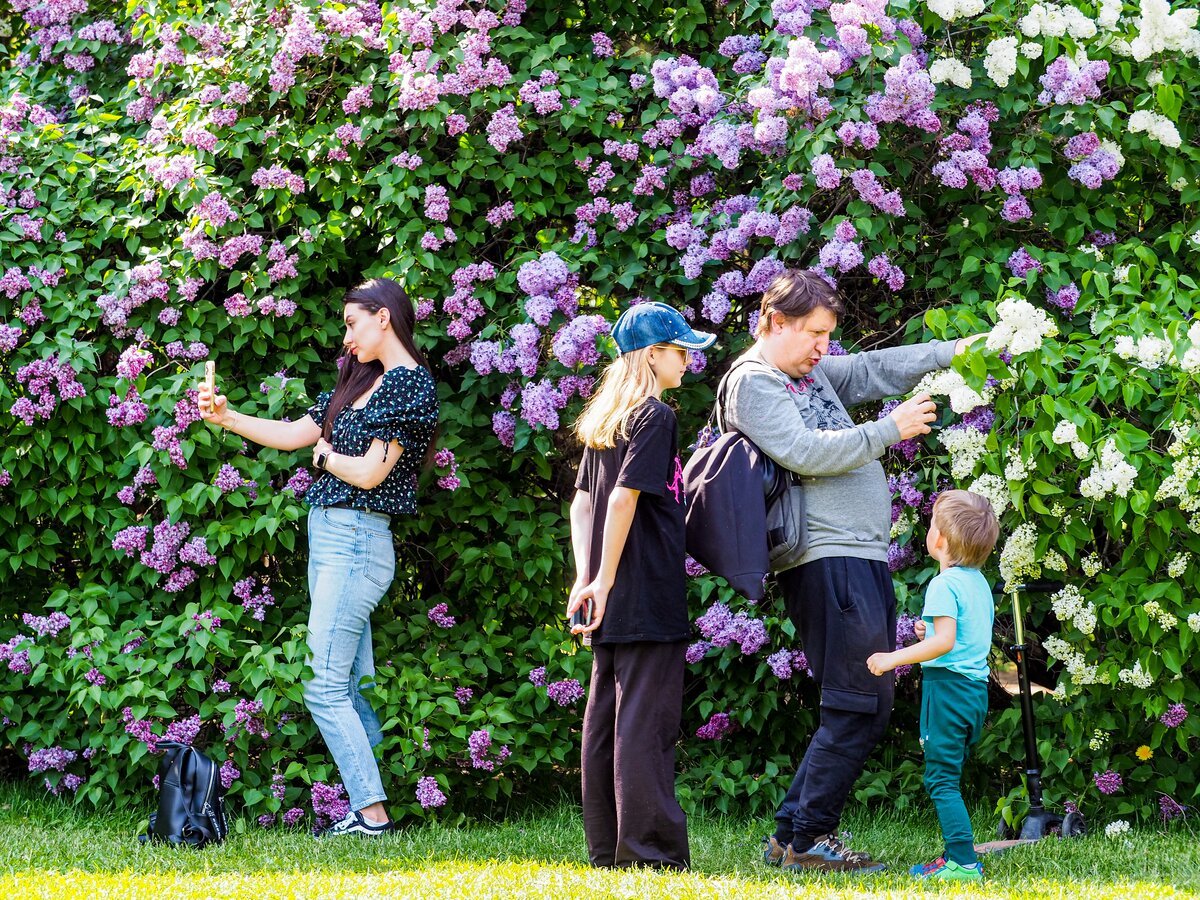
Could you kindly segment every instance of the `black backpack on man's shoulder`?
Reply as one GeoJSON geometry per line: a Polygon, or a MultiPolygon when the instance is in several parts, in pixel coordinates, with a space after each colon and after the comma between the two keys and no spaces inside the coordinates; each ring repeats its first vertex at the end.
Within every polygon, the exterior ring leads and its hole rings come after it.
{"type": "Polygon", "coordinates": [[[219,767],[202,752],[190,746],[173,742],[161,742],[157,747],[165,753],[159,768],[159,802],[157,812],[150,815],[148,832],[138,838],[142,841],[166,842],[176,845],[185,844],[196,847],[223,841],[229,832],[224,803],[224,789],[221,783],[219,767]]]}

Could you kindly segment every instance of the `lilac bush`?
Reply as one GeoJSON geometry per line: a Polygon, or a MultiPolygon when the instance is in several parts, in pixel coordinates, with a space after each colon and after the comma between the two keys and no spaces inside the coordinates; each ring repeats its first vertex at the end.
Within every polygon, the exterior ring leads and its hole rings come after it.
{"type": "MultiPolygon", "coordinates": [[[[668,301],[723,340],[693,361],[678,400],[685,446],[706,421],[712,386],[755,327],[758,295],[785,266],[815,269],[851,300],[839,339],[849,351],[994,328],[993,341],[932,383],[948,407],[936,435],[901,443],[884,458],[894,483],[891,561],[903,610],[916,613],[930,569],[921,549],[933,497],[948,485],[985,492],[1001,513],[1005,540],[989,573],[995,580],[1052,575],[1079,593],[1030,599],[1036,674],[1053,692],[1038,703],[1063,736],[1045,763],[1059,796],[1157,816],[1157,790],[1195,804],[1187,755],[1200,691],[1187,661],[1196,649],[1200,447],[1194,402],[1200,355],[1195,257],[1200,250],[1195,106],[1183,102],[1197,74],[1195,24],[1161,0],[988,10],[942,1],[905,10],[877,2],[684,3],[673,7],[609,0],[570,7],[514,0],[157,8],[20,0],[2,19],[8,53],[0,104],[0,561],[10,575],[0,596],[0,747],[23,756],[58,746],[79,756],[36,777],[84,802],[143,803],[130,767],[153,771],[156,742],[181,731],[239,773],[229,789],[256,816],[331,818],[333,769],[302,706],[306,604],[302,497],[314,480],[306,455],[262,451],[198,421],[193,389],[210,357],[235,408],[293,420],[333,381],[342,291],[367,276],[397,277],[411,293],[446,413],[420,516],[395,524],[406,553],[381,611],[372,699],[389,725],[381,755],[399,814],[497,799],[572,764],[588,661],[559,628],[570,573],[565,511],[578,452],[569,429],[611,347],[606,328],[622,308],[647,299],[668,301]],[[1096,797],[1088,770],[1121,775],[1121,794],[1096,797]],[[1095,730],[1128,738],[1092,748],[1095,730]]],[[[799,737],[812,731],[817,694],[791,628],[774,600],[750,609],[713,576],[694,572],[686,734],[727,716],[721,742],[685,741],[682,799],[772,807],[799,737]]],[[[1000,708],[980,750],[979,777],[998,795],[1022,790],[1013,762],[1016,710],[1000,708]]],[[[912,679],[901,679],[893,770],[860,792],[915,788],[912,679]]]]}

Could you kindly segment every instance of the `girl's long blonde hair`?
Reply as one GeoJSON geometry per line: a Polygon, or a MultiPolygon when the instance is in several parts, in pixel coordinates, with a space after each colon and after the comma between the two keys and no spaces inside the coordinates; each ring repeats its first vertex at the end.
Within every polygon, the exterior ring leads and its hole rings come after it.
{"type": "Polygon", "coordinates": [[[613,448],[618,435],[623,438],[627,435],[627,425],[631,416],[647,398],[656,394],[657,378],[650,365],[650,351],[655,348],[662,349],[668,345],[655,345],[627,352],[618,357],[603,373],[598,389],[586,405],[576,422],[575,433],[582,443],[595,449],[613,448]]]}

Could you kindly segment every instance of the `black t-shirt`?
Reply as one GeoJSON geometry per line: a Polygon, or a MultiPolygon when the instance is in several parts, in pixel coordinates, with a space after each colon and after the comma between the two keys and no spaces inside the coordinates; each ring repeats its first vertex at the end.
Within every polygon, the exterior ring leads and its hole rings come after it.
{"type": "Polygon", "coordinates": [[[678,454],[676,417],[670,407],[655,398],[648,398],[629,421],[628,438],[617,437],[614,449],[585,448],[575,487],[590,494],[592,517],[588,580],[593,580],[599,570],[608,500],[616,486],[641,491],[610,595],[603,622],[592,637],[593,643],[670,642],[686,640],[690,634],[686,597],[685,550],[685,505],[682,470],[678,454]]]}

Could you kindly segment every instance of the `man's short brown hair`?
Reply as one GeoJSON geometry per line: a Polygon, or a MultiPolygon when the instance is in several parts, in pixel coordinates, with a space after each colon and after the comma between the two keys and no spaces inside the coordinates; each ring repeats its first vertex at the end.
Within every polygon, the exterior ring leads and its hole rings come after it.
{"type": "Polygon", "coordinates": [[[964,490],[949,490],[939,494],[933,508],[932,521],[946,539],[951,564],[977,568],[981,567],[993,550],[999,535],[999,524],[990,501],[981,495],[964,490]]]}
{"type": "Polygon", "coordinates": [[[788,318],[804,318],[819,309],[827,309],[839,322],[844,312],[844,306],[837,290],[815,272],[796,269],[786,269],[776,277],[762,297],[756,334],[766,334],[770,328],[771,314],[777,312],[788,318]]]}

